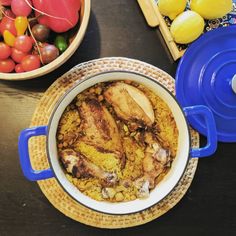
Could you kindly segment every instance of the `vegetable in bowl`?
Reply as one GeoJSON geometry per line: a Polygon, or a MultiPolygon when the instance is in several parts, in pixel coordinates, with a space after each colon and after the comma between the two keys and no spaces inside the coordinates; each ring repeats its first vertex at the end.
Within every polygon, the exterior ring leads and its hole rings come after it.
{"type": "Polygon", "coordinates": [[[32,1],[28,0],[13,0],[11,1],[4,1],[0,3],[1,12],[0,23],[0,42],[5,48],[10,47],[11,53],[5,53],[0,55],[0,73],[9,73],[14,72],[19,73],[32,71],[52,62],[56,59],[68,48],[75,33],[74,28],[79,29],[79,21],[81,4],[81,0],[74,0],[66,1],[62,0],[56,1],[51,1],[46,5],[42,5],[42,2],[37,0],[32,1]],[[16,59],[15,50],[17,49],[19,55],[21,52],[21,56],[16,59]]]}

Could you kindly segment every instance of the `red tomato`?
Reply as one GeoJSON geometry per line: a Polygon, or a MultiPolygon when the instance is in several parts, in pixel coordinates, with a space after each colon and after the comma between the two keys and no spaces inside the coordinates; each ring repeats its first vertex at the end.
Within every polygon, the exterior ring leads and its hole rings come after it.
{"type": "Polygon", "coordinates": [[[28,54],[26,53],[25,53],[15,48],[12,48],[11,58],[16,62],[19,63],[21,63],[22,59],[28,54]]]}
{"type": "Polygon", "coordinates": [[[45,46],[40,49],[42,57],[42,60],[44,64],[47,64],[51,62],[56,59],[59,55],[59,51],[58,48],[57,48],[53,45],[49,45],[45,46]]]}
{"type": "Polygon", "coordinates": [[[16,39],[14,45],[15,48],[25,53],[28,53],[32,48],[32,41],[30,37],[26,35],[24,35],[16,37],[16,39]]]}
{"type": "Polygon", "coordinates": [[[11,48],[6,44],[2,42],[0,42],[0,60],[3,60],[8,58],[11,54],[11,48]]]}
{"type": "MultiPolygon", "coordinates": [[[[26,17],[30,14],[32,10],[30,6],[29,6],[25,0],[12,0],[11,4],[11,8],[13,12],[16,16],[26,16],[26,17]]],[[[29,4],[32,5],[32,4],[31,0],[28,0],[29,4]]]]}
{"type": "Polygon", "coordinates": [[[15,67],[15,71],[16,73],[20,73],[25,72],[21,64],[17,64],[15,67]]]}
{"type": "Polygon", "coordinates": [[[7,17],[3,17],[1,22],[0,25],[0,31],[3,36],[3,34],[4,30],[8,30],[9,31],[14,35],[16,36],[17,34],[16,28],[15,27],[14,20],[11,20],[11,19],[7,17]]]}
{"type": "Polygon", "coordinates": [[[1,4],[4,6],[10,6],[12,1],[13,0],[1,0],[1,4]]]}
{"type": "Polygon", "coordinates": [[[22,65],[22,69],[23,67],[24,71],[31,71],[39,68],[40,66],[40,61],[39,56],[35,55],[28,55],[24,57],[21,63],[22,65]]]}
{"type": "Polygon", "coordinates": [[[0,60],[0,72],[4,73],[8,73],[13,71],[15,67],[15,64],[13,60],[11,59],[7,59],[3,60],[0,60]]]}

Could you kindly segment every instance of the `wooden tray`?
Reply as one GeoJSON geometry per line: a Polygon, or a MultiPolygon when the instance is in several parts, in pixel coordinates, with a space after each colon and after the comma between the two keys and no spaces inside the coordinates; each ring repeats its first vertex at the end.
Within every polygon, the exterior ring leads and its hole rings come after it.
{"type": "Polygon", "coordinates": [[[156,27],[159,26],[160,31],[172,56],[175,61],[181,57],[182,57],[185,51],[186,50],[180,50],[174,40],[170,32],[169,28],[160,12],[157,4],[157,0],[137,0],[148,24],[148,25],[152,27],[156,27]]]}
{"type": "MultiPolygon", "coordinates": [[[[171,22],[168,17],[163,17],[160,12],[157,4],[158,0],[137,0],[149,26],[154,27],[160,26],[159,27],[160,31],[172,56],[174,60],[176,60],[182,57],[188,45],[184,45],[176,44],[174,41],[169,29],[171,22]]],[[[236,24],[236,0],[233,0],[233,7],[232,12],[226,15],[221,18],[210,20],[205,20],[205,32],[216,29],[216,28],[221,27],[225,27],[236,24]]]]}

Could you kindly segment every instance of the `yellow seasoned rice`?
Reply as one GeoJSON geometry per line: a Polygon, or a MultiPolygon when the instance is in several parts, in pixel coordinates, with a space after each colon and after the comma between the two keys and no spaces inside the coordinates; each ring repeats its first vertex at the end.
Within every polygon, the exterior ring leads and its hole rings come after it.
{"type": "MultiPolygon", "coordinates": [[[[76,151],[82,153],[90,161],[106,171],[115,172],[118,176],[120,180],[119,184],[110,189],[113,197],[105,200],[102,195],[102,186],[98,179],[91,177],[78,179],[67,173],[66,176],[82,193],[98,201],[105,201],[114,202],[135,200],[137,197],[137,190],[133,184],[124,184],[125,181],[133,181],[138,178],[143,176],[143,168],[142,164],[144,157],[144,148],[136,141],[135,136],[136,134],[129,131],[127,126],[121,121],[117,121],[118,127],[122,140],[123,149],[126,156],[126,163],[124,168],[122,171],[118,160],[114,154],[110,152],[102,153],[97,151],[95,147],[86,144],[82,142],[77,145],[75,149],[76,151]]],[[[154,110],[155,118],[155,127],[158,131],[158,139],[163,147],[170,150],[172,158],[174,159],[176,155],[178,143],[178,130],[173,116],[167,104],[159,97],[146,87],[140,84],[129,82],[144,92],[151,102],[154,110]]],[[[63,114],[59,124],[57,136],[58,142],[58,147],[59,151],[67,148],[69,144],[61,143],[60,139],[66,135],[70,135],[71,132],[75,133],[77,128],[80,123],[80,119],[79,114],[76,108],[86,96],[91,96],[102,100],[102,93],[104,84],[100,83],[78,95],[71,105],[69,105],[63,114]]],[[[164,172],[156,181],[157,184],[159,182],[164,178],[165,174],[164,172]]],[[[107,109],[111,112],[111,106],[107,109]]]]}

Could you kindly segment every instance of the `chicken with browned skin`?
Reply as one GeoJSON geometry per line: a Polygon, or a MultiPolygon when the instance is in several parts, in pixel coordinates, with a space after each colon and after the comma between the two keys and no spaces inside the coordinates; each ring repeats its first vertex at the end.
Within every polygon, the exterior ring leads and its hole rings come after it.
{"type": "Polygon", "coordinates": [[[132,86],[122,82],[118,82],[113,84],[104,92],[104,96],[107,102],[112,105],[118,117],[123,120],[127,123],[132,123],[137,125],[136,128],[140,127],[144,127],[146,126],[151,127],[154,122],[155,116],[154,118],[154,113],[153,108],[151,103],[147,97],[142,91],[132,86]]]}
{"type": "MultiPolygon", "coordinates": [[[[81,124],[79,128],[83,134],[77,139],[77,143],[83,142],[96,148],[98,152],[102,152],[104,153],[109,152],[114,154],[120,162],[122,167],[124,166],[125,162],[125,157],[123,151],[121,140],[117,126],[115,120],[105,106],[101,105],[96,99],[86,99],[79,108],[79,111],[81,119],[81,124]]],[[[77,145],[75,142],[75,146],[77,145]]]]}
{"type": "Polygon", "coordinates": [[[171,160],[170,155],[170,151],[162,148],[159,143],[155,142],[151,142],[151,144],[146,148],[145,152],[145,156],[143,160],[143,166],[144,176],[136,180],[135,184],[139,191],[139,197],[141,198],[145,198],[149,196],[149,189],[153,189],[155,186],[155,181],[157,177],[164,173],[168,166],[171,160]]]}
{"type": "Polygon", "coordinates": [[[75,152],[74,150],[70,149],[65,149],[59,153],[59,156],[62,162],[68,173],[71,173],[73,176],[78,178],[95,177],[101,180],[101,183],[105,186],[112,186],[116,184],[118,180],[117,176],[115,173],[107,172],[103,170],[91,162],[86,159],[83,155],[75,152]]]}
{"type": "Polygon", "coordinates": [[[160,147],[157,148],[159,149],[153,152],[149,152],[149,150],[146,150],[145,155],[143,162],[143,168],[145,176],[149,176],[148,177],[150,183],[150,187],[151,189],[154,188],[155,184],[155,179],[162,173],[163,173],[166,168],[166,166],[170,160],[168,151],[160,147]]]}

